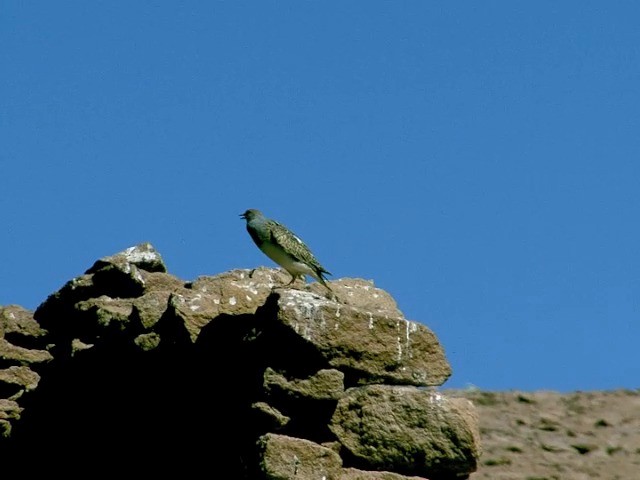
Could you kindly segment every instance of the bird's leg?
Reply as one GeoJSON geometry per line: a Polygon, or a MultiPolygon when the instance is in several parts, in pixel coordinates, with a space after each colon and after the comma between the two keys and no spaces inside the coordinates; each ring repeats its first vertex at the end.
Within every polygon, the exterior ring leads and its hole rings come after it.
{"type": "Polygon", "coordinates": [[[286,286],[292,285],[295,281],[297,279],[297,275],[290,274],[292,275],[292,279],[291,280],[286,286]]]}

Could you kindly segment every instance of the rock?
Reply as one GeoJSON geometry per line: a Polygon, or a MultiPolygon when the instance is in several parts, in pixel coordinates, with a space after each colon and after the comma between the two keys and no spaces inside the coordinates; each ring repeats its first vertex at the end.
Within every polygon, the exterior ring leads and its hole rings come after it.
{"type": "Polygon", "coordinates": [[[71,358],[82,352],[89,350],[95,346],[95,344],[88,344],[77,338],[73,338],[71,342],[71,358]]]}
{"type": "Polygon", "coordinates": [[[37,350],[20,347],[14,345],[2,338],[0,338],[0,360],[7,361],[20,365],[27,365],[43,363],[51,360],[52,358],[51,354],[45,350],[37,350]]]}
{"type": "Polygon", "coordinates": [[[19,398],[25,392],[33,390],[37,387],[40,377],[33,369],[52,360],[52,356],[48,351],[28,347],[42,343],[46,332],[35,321],[31,312],[19,306],[13,305],[0,308],[0,361],[9,368],[0,369],[0,397],[9,398],[13,400],[19,398]]]}
{"type": "MultiPolygon", "coordinates": [[[[84,274],[68,282],[57,292],[53,294],[36,310],[34,317],[44,328],[56,330],[57,336],[67,330],[86,331],[79,337],[95,335],[94,326],[86,321],[86,315],[77,315],[77,308],[81,313],[91,309],[91,305],[77,305],[83,301],[93,301],[96,307],[94,318],[99,322],[104,322],[110,314],[103,315],[99,307],[109,307],[95,300],[101,296],[105,300],[118,301],[121,308],[128,308],[126,300],[142,296],[148,288],[157,290],[158,280],[158,273],[167,272],[161,257],[149,243],[143,243],[97,261],[84,274]],[[64,322],[67,328],[62,328],[59,322],[64,322]]],[[[66,334],[64,340],[70,340],[66,334]]]]}
{"type": "Polygon", "coordinates": [[[95,288],[93,281],[93,275],[89,275],[85,274],[75,278],[66,283],[61,289],[50,295],[36,310],[34,314],[34,318],[40,326],[47,330],[51,329],[50,338],[55,338],[68,337],[67,333],[69,329],[75,330],[77,326],[72,323],[75,316],[75,306],[79,301],[86,300],[101,295],[101,292],[95,288]]]}
{"type": "Polygon", "coordinates": [[[290,417],[282,414],[279,410],[265,402],[257,402],[251,405],[254,416],[254,422],[257,426],[256,430],[262,432],[282,430],[290,421],[290,417]]]}
{"type": "Polygon", "coordinates": [[[388,470],[407,475],[427,476],[464,475],[475,471],[479,455],[479,434],[472,404],[464,399],[449,398],[438,392],[414,388],[382,385],[373,385],[348,389],[338,404],[330,428],[358,465],[371,470],[388,470]]]}
{"type": "Polygon", "coordinates": [[[115,298],[132,298],[141,296],[145,289],[146,283],[144,272],[150,273],[155,272],[167,272],[161,257],[150,244],[144,243],[125,250],[114,255],[100,259],[85,273],[93,276],[93,282],[103,295],[115,298]]]}
{"type": "Polygon", "coordinates": [[[417,477],[413,476],[409,477],[391,472],[379,471],[365,471],[352,468],[345,468],[339,480],[429,480],[423,477],[417,477]]]}
{"type": "Polygon", "coordinates": [[[117,432],[119,449],[125,456],[113,457],[110,465],[117,471],[134,460],[150,474],[162,473],[167,462],[199,471],[211,465],[231,479],[418,480],[427,472],[435,472],[440,480],[468,473],[477,453],[469,406],[414,387],[443,384],[451,370],[436,336],[424,325],[405,319],[392,297],[363,279],[341,279],[332,283],[332,294],[318,283],[287,285],[291,276],[278,269],[235,270],[186,282],[168,274],[161,257],[150,244],[142,244],[103,258],[46,299],[33,315],[17,307],[0,309],[0,358],[8,367],[0,371],[0,396],[6,398],[0,417],[0,429],[12,450],[2,450],[13,465],[22,465],[21,458],[57,458],[57,467],[45,461],[48,476],[72,468],[67,452],[74,451],[74,461],[97,464],[114,437],[103,432],[117,432]],[[164,461],[149,464],[150,456],[164,461]],[[349,468],[342,469],[343,457],[349,468]]]}
{"type": "Polygon", "coordinates": [[[90,316],[94,318],[99,327],[114,327],[119,330],[125,330],[130,319],[133,309],[132,301],[129,299],[115,299],[104,295],[98,297],[76,303],[76,309],[80,312],[86,313],[90,316]]]}
{"type": "Polygon", "coordinates": [[[259,442],[260,468],[263,478],[267,480],[340,480],[342,462],[340,456],[332,450],[307,440],[270,433],[261,437],[259,442]]]}
{"type": "Polygon", "coordinates": [[[134,271],[133,267],[149,272],[166,272],[167,270],[163,260],[161,256],[150,243],[141,243],[111,256],[105,257],[95,262],[93,266],[85,273],[90,274],[111,269],[115,269],[128,274],[134,271]]]}
{"type": "Polygon", "coordinates": [[[17,305],[9,305],[4,307],[0,306],[0,336],[17,345],[23,345],[23,341],[30,342],[30,339],[43,337],[46,333],[34,319],[32,312],[17,305]]]}
{"type": "Polygon", "coordinates": [[[389,311],[348,306],[324,298],[312,293],[293,290],[279,290],[277,319],[280,323],[293,331],[316,349],[332,367],[343,371],[350,379],[350,383],[384,383],[422,386],[441,385],[452,373],[442,348],[434,334],[426,326],[406,319],[399,315],[391,315],[389,311]]]}
{"type": "Polygon", "coordinates": [[[14,400],[22,396],[23,393],[30,391],[36,388],[40,379],[39,375],[29,368],[24,366],[11,366],[7,368],[0,370],[0,392],[4,393],[9,400],[14,400]]]}
{"type": "Polygon", "coordinates": [[[143,295],[132,300],[132,319],[139,323],[143,329],[147,330],[153,328],[160,319],[167,309],[169,298],[172,293],[179,291],[184,287],[184,282],[173,276],[165,273],[156,272],[144,274],[145,282],[145,290],[143,295]]]}
{"type": "Polygon", "coordinates": [[[271,293],[271,277],[266,269],[258,269],[257,271],[243,270],[235,270],[211,277],[201,277],[184,288],[173,293],[169,300],[168,316],[173,317],[180,326],[186,330],[192,342],[196,341],[202,329],[209,324],[212,320],[221,316],[236,316],[256,313],[257,309],[263,306],[267,298],[271,293]]]}
{"type": "Polygon", "coordinates": [[[318,371],[315,375],[305,379],[293,379],[289,380],[283,375],[276,372],[269,367],[264,374],[264,381],[263,385],[266,393],[271,396],[276,398],[292,400],[331,401],[337,401],[344,392],[344,374],[338,370],[332,369],[326,369],[318,371]]]}
{"type": "MultiPolygon", "coordinates": [[[[387,292],[374,286],[373,282],[362,279],[354,278],[345,278],[331,282],[331,287],[335,294],[341,304],[377,313],[381,315],[385,314],[391,317],[404,316],[398,308],[397,304],[391,295],[387,292]]],[[[316,291],[315,287],[312,291],[316,291]]]]}
{"type": "Polygon", "coordinates": [[[0,307],[0,365],[7,368],[0,369],[0,438],[8,438],[12,430],[12,424],[18,420],[23,409],[16,401],[26,393],[35,390],[40,380],[40,376],[35,370],[50,362],[53,358],[50,352],[41,348],[45,344],[47,332],[39,326],[33,318],[32,312],[16,305],[0,307]]]}
{"type": "Polygon", "coordinates": [[[333,369],[323,369],[306,378],[288,378],[268,367],[264,373],[263,390],[268,402],[276,407],[290,418],[286,429],[282,432],[293,436],[321,442],[332,436],[327,426],[335,408],[337,402],[344,392],[344,375],[340,371],[333,369]]]}
{"type": "Polygon", "coordinates": [[[11,422],[18,420],[23,409],[14,401],[6,399],[0,399],[0,438],[6,438],[10,436],[12,426],[11,422]]]}
{"type": "Polygon", "coordinates": [[[143,350],[146,351],[152,350],[158,347],[160,343],[160,336],[154,332],[149,333],[141,334],[134,339],[134,343],[143,350]]]}
{"type": "Polygon", "coordinates": [[[46,333],[33,318],[33,313],[19,306],[11,305],[0,308],[0,358],[5,364],[20,365],[34,365],[49,362],[53,356],[46,350],[34,348],[44,344],[44,337],[46,333]]]}

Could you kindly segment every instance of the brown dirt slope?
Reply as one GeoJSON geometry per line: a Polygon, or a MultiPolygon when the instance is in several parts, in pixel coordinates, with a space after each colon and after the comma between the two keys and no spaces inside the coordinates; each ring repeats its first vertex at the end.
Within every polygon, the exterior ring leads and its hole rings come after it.
{"type": "Polygon", "coordinates": [[[640,390],[628,390],[577,392],[564,394],[544,391],[534,392],[520,392],[446,391],[450,396],[461,396],[472,400],[476,406],[479,419],[483,453],[479,463],[479,470],[470,476],[471,480],[543,480],[640,479],[640,390]]]}

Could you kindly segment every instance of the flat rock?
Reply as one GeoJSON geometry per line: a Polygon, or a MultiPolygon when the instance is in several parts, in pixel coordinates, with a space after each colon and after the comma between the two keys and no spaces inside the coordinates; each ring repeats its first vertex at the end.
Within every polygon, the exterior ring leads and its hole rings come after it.
{"type": "Polygon", "coordinates": [[[6,306],[0,306],[0,337],[10,337],[18,335],[24,337],[43,337],[47,332],[33,319],[33,312],[17,305],[8,305],[6,306]]]}
{"type": "Polygon", "coordinates": [[[36,388],[40,380],[40,376],[28,367],[24,366],[12,366],[0,370],[0,387],[5,391],[10,392],[9,399],[12,400],[19,398],[25,392],[31,391],[36,388]]]}
{"type": "Polygon", "coordinates": [[[365,471],[352,468],[345,468],[339,480],[429,480],[423,477],[406,476],[391,472],[381,471],[365,471]]]}
{"type": "Polygon", "coordinates": [[[341,470],[342,462],[340,457],[337,453],[330,449],[308,440],[270,433],[261,437],[259,443],[261,462],[260,462],[262,473],[267,480],[339,480],[341,476],[341,470]]]}
{"type": "Polygon", "coordinates": [[[337,401],[342,395],[344,391],[344,374],[338,370],[332,369],[324,369],[307,378],[301,379],[296,378],[288,379],[283,375],[268,367],[264,374],[264,382],[263,384],[265,391],[268,395],[293,400],[298,400],[302,399],[314,401],[337,401]]]}

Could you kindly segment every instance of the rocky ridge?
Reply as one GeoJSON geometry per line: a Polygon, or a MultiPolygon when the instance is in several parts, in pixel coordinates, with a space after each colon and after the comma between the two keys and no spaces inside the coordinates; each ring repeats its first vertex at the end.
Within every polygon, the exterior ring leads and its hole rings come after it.
{"type": "Polygon", "coordinates": [[[405,319],[390,295],[361,279],[343,279],[330,283],[335,295],[328,298],[322,285],[297,283],[293,288],[281,288],[289,280],[286,274],[274,269],[236,270],[187,282],[168,274],[161,257],[150,244],[142,244],[97,261],[85,274],[71,280],[32,313],[17,306],[0,307],[0,451],[5,471],[14,467],[31,474],[45,469],[48,474],[99,467],[101,472],[139,471],[149,474],[175,471],[188,478],[206,470],[219,473],[221,478],[247,479],[390,480],[467,478],[476,468],[480,452],[477,419],[470,401],[437,391],[451,373],[441,345],[427,326],[405,319]]]}

